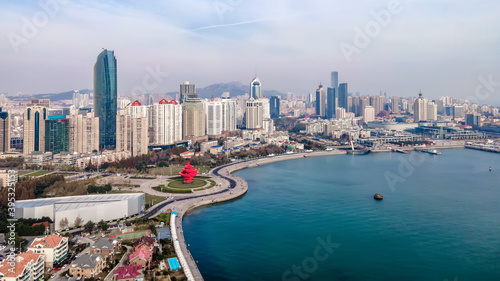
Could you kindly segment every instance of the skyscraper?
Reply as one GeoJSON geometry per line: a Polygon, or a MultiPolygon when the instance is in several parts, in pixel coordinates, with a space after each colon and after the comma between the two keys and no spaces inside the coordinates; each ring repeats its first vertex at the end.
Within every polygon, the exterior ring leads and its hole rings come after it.
{"type": "Polygon", "coordinates": [[[40,105],[31,103],[25,108],[23,126],[24,126],[23,149],[23,154],[29,154],[35,151],[40,151],[45,152],[45,120],[47,117],[47,107],[40,105]]]}
{"type": "Polygon", "coordinates": [[[219,100],[213,100],[211,101],[205,101],[204,105],[206,118],[206,131],[207,135],[220,135],[223,129],[222,126],[222,102],[219,100]]]}
{"type": "Polygon", "coordinates": [[[205,115],[202,101],[198,98],[188,98],[183,105],[183,137],[195,137],[204,136],[206,130],[205,115]]]}
{"type": "Polygon", "coordinates": [[[152,110],[152,114],[154,133],[154,143],[162,145],[172,144],[182,140],[182,105],[178,104],[175,100],[167,101],[166,99],[162,99],[158,104],[154,104],[152,110]]]}
{"type": "Polygon", "coordinates": [[[149,142],[148,133],[148,121],[147,112],[140,102],[136,101],[125,109],[120,110],[116,118],[117,122],[116,145],[116,151],[118,152],[122,151],[129,152],[131,157],[143,155],[148,153],[148,146],[149,142]]]}
{"type": "Polygon", "coordinates": [[[437,105],[433,102],[428,102],[427,107],[427,120],[429,120],[433,121],[437,120],[437,105]]]}
{"type": "Polygon", "coordinates": [[[180,102],[181,104],[187,101],[188,98],[198,98],[196,90],[195,84],[190,84],[189,81],[184,81],[180,86],[180,102]]]}
{"type": "Polygon", "coordinates": [[[232,131],[236,130],[237,117],[236,116],[236,101],[232,99],[228,97],[223,97],[222,100],[222,130],[225,131],[232,131]]]}
{"type": "Polygon", "coordinates": [[[393,98],[392,96],[391,103],[391,108],[393,113],[398,113],[400,112],[399,103],[399,97],[395,96],[393,98]]]}
{"type": "Polygon", "coordinates": [[[424,99],[421,92],[419,93],[419,97],[415,100],[414,105],[414,122],[416,122],[423,121],[427,119],[427,111],[428,107],[427,104],[427,100],[424,99]]]}
{"type": "Polygon", "coordinates": [[[261,83],[259,79],[259,78],[256,77],[251,81],[250,86],[250,97],[254,99],[259,99],[262,95],[261,83]]]}
{"type": "Polygon", "coordinates": [[[341,83],[338,88],[338,107],[344,108],[347,112],[348,110],[348,84],[346,83],[341,83]]]}
{"type": "Polygon", "coordinates": [[[100,136],[99,145],[102,150],[103,149],[116,146],[116,127],[117,105],[117,62],[113,52],[105,49],[98,55],[94,68],[94,111],[99,120],[99,138],[100,136]]]}
{"type": "Polygon", "coordinates": [[[259,129],[263,127],[263,108],[262,103],[260,99],[256,100],[252,98],[251,99],[246,101],[245,114],[246,125],[246,129],[259,129]]]}
{"type": "Polygon", "coordinates": [[[2,111],[2,109],[0,106],[0,153],[10,152],[10,143],[11,139],[10,135],[11,127],[11,121],[10,112],[8,111],[2,111]]]}
{"type": "Polygon", "coordinates": [[[325,116],[326,104],[326,96],[325,91],[321,83],[316,91],[316,115],[323,117],[325,116]]]}
{"type": "Polygon", "coordinates": [[[365,106],[363,110],[363,122],[366,123],[371,122],[375,120],[375,109],[371,106],[365,106]]]}
{"type": "Polygon", "coordinates": [[[69,124],[68,119],[64,118],[58,118],[61,116],[48,116],[48,120],[45,120],[45,152],[52,152],[53,154],[57,154],[61,152],[69,152],[69,124]]]}
{"type": "Polygon", "coordinates": [[[335,113],[336,107],[339,107],[338,102],[339,93],[338,76],[338,72],[334,71],[332,72],[331,73],[331,87],[327,87],[327,94],[326,111],[325,113],[328,119],[333,118],[335,117],[335,113]]]}
{"type": "Polygon", "coordinates": [[[81,114],[78,110],[73,110],[69,118],[69,150],[72,154],[73,152],[82,153],[91,153],[99,150],[99,118],[94,116],[94,112],[87,112],[86,114],[84,110],[81,114]]]}
{"type": "Polygon", "coordinates": [[[280,115],[280,98],[277,96],[272,96],[270,100],[270,117],[273,118],[278,118],[280,115]]]}

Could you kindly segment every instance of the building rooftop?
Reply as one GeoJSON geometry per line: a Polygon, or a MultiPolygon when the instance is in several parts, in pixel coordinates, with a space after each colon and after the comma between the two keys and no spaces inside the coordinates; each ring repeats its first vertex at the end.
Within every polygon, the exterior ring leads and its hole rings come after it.
{"type": "Polygon", "coordinates": [[[104,250],[111,250],[113,249],[115,244],[119,242],[118,241],[117,239],[106,238],[103,238],[96,240],[92,247],[93,248],[104,250]]]}
{"type": "Polygon", "coordinates": [[[41,238],[35,238],[32,243],[28,248],[35,248],[33,247],[40,248],[54,248],[61,244],[61,243],[65,238],[67,241],[67,238],[59,235],[60,234],[54,234],[41,238]]]}
{"type": "Polygon", "coordinates": [[[51,205],[55,205],[55,211],[62,211],[81,208],[84,207],[95,206],[111,202],[118,201],[122,201],[138,197],[143,195],[143,193],[125,193],[121,194],[112,194],[90,195],[76,196],[60,197],[40,199],[24,200],[16,201],[16,208],[29,208],[45,206],[51,205]]]}
{"type": "Polygon", "coordinates": [[[130,253],[129,260],[131,261],[137,258],[139,258],[143,260],[147,260],[151,259],[153,253],[154,252],[145,248],[140,248],[140,249],[131,254],[130,253]]]}
{"type": "Polygon", "coordinates": [[[71,264],[72,267],[76,267],[84,269],[87,268],[95,268],[99,261],[106,258],[105,257],[104,255],[96,254],[91,255],[87,254],[85,254],[75,259],[71,264]]]}
{"type": "Polygon", "coordinates": [[[116,280],[129,279],[134,279],[138,276],[142,275],[142,265],[131,265],[127,266],[124,266],[120,267],[114,271],[114,275],[118,275],[116,280]]]}

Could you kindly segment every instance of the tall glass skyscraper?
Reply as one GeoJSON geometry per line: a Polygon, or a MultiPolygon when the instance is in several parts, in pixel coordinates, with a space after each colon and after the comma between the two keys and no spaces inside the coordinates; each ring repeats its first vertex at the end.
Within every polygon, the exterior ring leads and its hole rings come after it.
{"type": "Polygon", "coordinates": [[[346,113],[348,110],[348,84],[346,83],[342,83],[339,85],[338,102],[338,106],[336,107],[340,107],[346,109],[346,113]]]}
{"type": "Polygon", "coordinates": [[[100,134],[99,141],[99,145],[100,149],[110,148],[116,146],[116,127],[117,105],[117,64],[114,52],[104,49],[98,56],[94,68],[94,109],[96,117],[99,117],[99,130],[100,134]]]}
{"type": "Polygon", "coordinates": [[[63,116],[49,116],[47,120],[45,120],[45,152],[51,151],[53,154],[57,154],[61,152],[69,152],[69,124],[68,119],[64,118],[59,118],[63,116]]]}
{"type": "Polygon", "coordinates": [[[338,88],[338,72],[334,71],[335,72],[331,72],[331,87],[327,87],[327,104],[326,115],[328,119],[333,118],[335,117],[335,113],[336,107],[339,107],[338,102],[339,89],[338,88]]]}
{"type": "Polygon", "coordinates": [[[272,96],[270,100],[270,112],[271,118],[278,118],[280,115],[280,98],[277,96],[272,96]]]}
{"type": "Polygon", "coordinates": [[[255,99],[259,99],[262,95],[261,90],[261,83],[259,79],[260,78],[255,77],[251,82],[250,87],[250,97],[255,99]]]}

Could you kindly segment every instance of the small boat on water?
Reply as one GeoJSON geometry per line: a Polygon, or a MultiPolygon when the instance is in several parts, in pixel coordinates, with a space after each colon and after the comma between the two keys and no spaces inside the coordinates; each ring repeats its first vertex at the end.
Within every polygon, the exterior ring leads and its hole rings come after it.
{"type": "Polygon", "coordinates": [[[346,150],[347,154],[358,155],[365,155],[371,153],[371,150],[367,149],[363,149],[359,150],[346,150]]]}
{"type": "Polygon", "coordinates": [[[428,149],[430,150],[426,150],[425,152],[432,155],[441,155],[441,152],[439,152],[435,149],[428,149]]]}
{"type": "Polygon", "coordinates": [[[383,196],[382,195],[377,193],[377,194],[374,195],[374,199],[377,200],[383,200],[383,196]]]}

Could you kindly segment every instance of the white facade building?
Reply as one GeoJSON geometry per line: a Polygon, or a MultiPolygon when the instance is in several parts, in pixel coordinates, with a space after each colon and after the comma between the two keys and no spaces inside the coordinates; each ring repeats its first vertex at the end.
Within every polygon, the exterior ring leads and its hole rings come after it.
{"type": "Polygon", "coordinates": [[[363,122],[366,123],[371,122],[375,120],[375,109],[371,106],[366,106],[363,110],[363,122]]]}
{"type": "Polygon", "coordinates": [[[220,99],[212,100],[211,101],[205,100],[204,104],[204,108],[206,120],[206,135],[220,135],[223,129],[222,122],[222,103],[220,99]]]}
{"type": "Polygon", "coordinates": [[[236,101],[232,99],[228,98],[223,98],[222,101],[222,130],[225,131],[232,131],[236,130],[237,124],[237,116],[236,101]]]}
{"type": "Polygon", "coordinates": [[[153,121],[152,124],[154,132],[154,144],[166,145],[175,143],[182,140],[182,105],[178,104],[175,100],[169,101],[162,99],[159,103],[152,106],[152,117],[153,121]]]}

